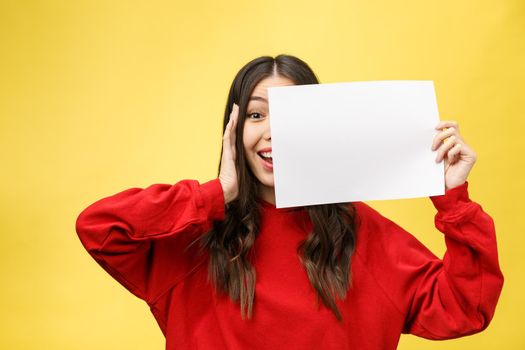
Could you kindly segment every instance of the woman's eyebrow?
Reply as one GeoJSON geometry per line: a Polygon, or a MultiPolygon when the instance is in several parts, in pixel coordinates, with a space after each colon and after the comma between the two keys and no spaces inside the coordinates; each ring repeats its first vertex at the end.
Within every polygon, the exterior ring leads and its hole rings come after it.
{"type": "Polygon", "coordinates": [[[265,99],[265,98],[257,96],[251,96],[250,99],[250,101],[254,100],[257,101],[261,101],[267,103],[269,102],[265,99]]]}

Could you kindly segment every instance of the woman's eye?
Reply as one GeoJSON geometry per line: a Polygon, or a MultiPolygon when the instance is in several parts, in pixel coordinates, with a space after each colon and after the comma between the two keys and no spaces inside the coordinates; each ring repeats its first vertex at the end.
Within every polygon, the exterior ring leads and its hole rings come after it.
{"type": "Polygon", "coordinates": [[[252,119],[261,119],[263,117],[262,114],[255,112],[256,113],[252,113],[248,114],[248,117],[252,119]]]}

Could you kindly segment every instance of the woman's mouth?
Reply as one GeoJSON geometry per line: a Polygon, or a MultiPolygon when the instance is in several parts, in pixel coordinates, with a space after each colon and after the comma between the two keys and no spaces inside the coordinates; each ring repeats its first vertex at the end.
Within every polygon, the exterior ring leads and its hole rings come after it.
{"type": "Polygon", "coordinates": [[[267,169],[268,170],[273,170],[273,162],[272,153],[271,151],[269,152],[260,152],[256,153],[258,154],[262,161],[263,167],[267,169]]]}

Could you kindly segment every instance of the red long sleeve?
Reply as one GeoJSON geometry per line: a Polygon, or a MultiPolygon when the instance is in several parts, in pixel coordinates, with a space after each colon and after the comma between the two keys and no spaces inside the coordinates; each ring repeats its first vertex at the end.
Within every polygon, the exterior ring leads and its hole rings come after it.
{"type": "Polygon", "coordinates": [[[198,253],[198,244],[192,249],[185,248],[201,234],[209,230],[213,220],[222,220],[224,216],[224,204],[221,185],[217,179],[201,185],[195,180],[184,180],[175,185],[155,184],[145,189],[132,188],[95,202],[82,212],[76,221],[76,230],[85,248],[102,267],[135,295],[149,303],[154,302],[158,296],[180,281],[197,266],[202,259],[198,253]]]}
{"type": "Polygon", "coordinates": [[[431,339],[447,339],[475,333],[486,328],[493,316],[503,282],[503,277],[499,267],[494,225],[492,220],[482,209],[480,205],[470,200],[467,193],[468,183],[447,191],[446,195],[431,197],[434,205],[438,211],[435,218],[436,227],[444,233],[447,250],[441,261],[410,234],[389,220],[370,209],[366,209],[368,219],[365,224],[370,234],[365,244],[367,253],[361,254],[378,282],[389,296],[397,308],[405,317],[403,332],[431,339]]]}
{"type": "Polygon", "coordinates": [[[467,191],[468,184],[466,182],[463,186],[450,190],[446,196],[437,196],[431,198],[438,211],[435,218],[436,227],[445,234],[445,240],[447,248],[440,271],[431,271],[429,277],[423,278],[415,291],[406,329],[414,334],[427,338],[434,339],[457,337],[478,332],[486,328],[493,316],[503,283],[503,276],[499,267],[494,223],[489,215],[485,214],[480,205],[471,201],[467,191]],[[433,304],[428,302],[434,300],[433,304]]]}

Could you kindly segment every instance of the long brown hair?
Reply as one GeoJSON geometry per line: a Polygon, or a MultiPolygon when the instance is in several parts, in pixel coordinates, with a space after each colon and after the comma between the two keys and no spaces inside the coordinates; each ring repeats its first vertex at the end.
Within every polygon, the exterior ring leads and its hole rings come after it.
{"type": "MultiPolygon", "coordinates": [[[[236,132],[236,163],[239,185],[238,198],[227,205],[224,221],[215,222],[210,232],[202,236],[201,243],[208,250],[209,256],[208,273],[217,290],[228,294],[233,302],[239,302],[243,319],[252,317],[255,292],[256,271],[250,261],[250,253],[259,232],[260,209],[257,200],[258,181],[249,168],[244,152],[243,141],[243,128],[249,99],[256,85],[262,80],[273,75],[277,75],[288,78],[298,85],[318,83],[318,79],[308,65],[298,58],[287,55],[280,55],[274,58],[267,56],[256,58],[244,66],[237,74],[231,86],[224,115],[223,134],[226,127],[234,103],[239,106],[239,117],[236,132]]],[[[345,299],[351,282],[350,265],[356,242],[355,230],[355,211],[352,203],[309,206],[305,207],[312,223],[312,231],[304,242],[298,247],[297,252],[309,279],[318,296],[340,321],[342,317],[336,304],[336,298],[345,299]]]]}

